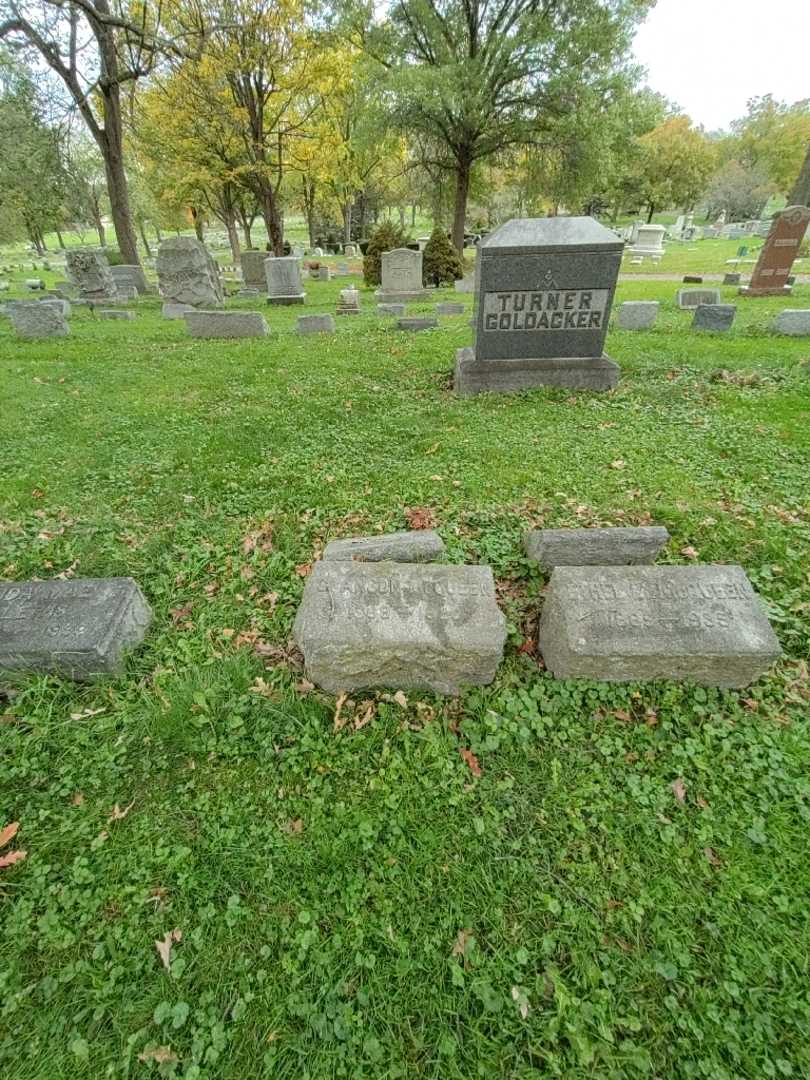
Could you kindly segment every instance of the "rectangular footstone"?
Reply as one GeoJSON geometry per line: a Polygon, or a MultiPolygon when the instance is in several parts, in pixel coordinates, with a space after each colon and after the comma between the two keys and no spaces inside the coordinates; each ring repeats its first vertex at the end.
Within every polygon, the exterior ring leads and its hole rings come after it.
{"type": "Polygon", "coordinates": [[[297,329],[299,334],[308,335],[323,333],[331,334],[335,332],[335,325],[333,316],[329,314],[323,314],[321,315],[310,315],[298,317],[297,322],[297,329]]]}
{"type": "Polygon", "coordinates": [[[440,316],[451,316],[464,314],[466,309],[463,303],[443,302],[436,305],[436,313],[440,316]]]}
{"type": "Polygon", "coordinates": [[[184,303],[164,302],[162,306],[162,314],[163,318],[173,320],[182,320],[188,312],[195,310],[192,306],[184,303]]]}
{"type": "Polygon", "coordinates": [[[557,678],[608,681],[637,681],[654,679],[689,680],[706,686],[743,687],[756,680],[780,656],[780,647],[759,599],[740,565],[708,565],[704,566],[558,567],[553,571],[543,609],[538,638],[545,665],[557,678]]]}
{"type": "Polygon", "coordinates": [[[741,280],[741,274],[736,272],[730,272],[724,274],[722,285],[738,285],[741,280]]]}
{"type": "Polygon", "coordinates": [[[692,323],[692,329],[719,332],[727,332],[732,326],[736,313],[736,304],[700,304],[695,310],[692,323]]]}
{"type": "Polygon", "coordinates": [[[96,676],[121,673],[124,668],[124,652],[141,643],[151,620],[151,610],[133,578],[108,578],[17,582],[0,584],[0,669],[60,674],[76,680],[89,680],[96,676]]]}
{"type": "Polygon", "coordinates": [[[621,304],[618,310],[617,325],[619,329],[640,330],[648,329],[655,323],[660,307],[660,303],[656,301],[626,301],[621,304]]]}
{"type": "Polygon", "coordinates": [[[693,308],[699,305],[719,305],[721,301],[720,289],[716,288],[690,288],[688,289],[679,289],[677,293],[677,303],[679,308],[693,308]]]}
{"type": "Polygon", "coordinates": [[[135,319],[135,312],[127,310],[107,309],[100,309],[98,313],[101,319],[110,320],[131,320],[135,319]]]}
{"type": "Polygon", "coordinates": [[[617,566],[651,564],[669,540],[669,533],[665,527],[621,527],[578,529],[546,529],[529,531],[524,538],[524,548],[528,557],[546,568],[561,566],[617,566]]]}
{"type": "Polygon", "coordinates": [[[379,303],[377,306],[377,310],[379,314],[401,317],[405,316],[406,306],[404,303],[379,303]]]}
{"type": "Polygon", "coordinates": [[[185,313],[184,317],[190,336],[196,338],[223,339],[261,337],[267,336],[268,326],[263,316],[257,312],[239,312],[201,311],[194,310],[185,313]]]}
{"type": "Polygon", "coordinates": [[[810,336],[810,309],[786,309],[779,313],[773,323],[772,329],[775,333],[793,336],[810,336]]]}
{"type": "Polygon", "coordinates": [[[426,317],[405,317],[398,319],[397,324],[398,329],[406,331],[420,331],[437,327],[439,322],[436,318],[426,317]]]}
{"type": "Polygon", "coordinates": [[[506,633],[505,618],[497,606],[492,572],[489,566],[419,565],[389,562],[318,561],[308,579],[294,626],[294,639],[304,655],[307,678],[332,693],[377,687],[426,689],[441,694],[457,694],[464,685],[483,685],[492,682],[502,657],[506,633]]]}
{"type": "Polygon", "coordinates": [[[357,537],[332,541],[326,545],[322,557],[326,561],[356,561],[377,562],[386,560],[405,563],[422,562],[431,562],[442,557],[445,551],[444,543],[439,535],[433,530],[420,530],[404,531],[369,537],[357,537]]]}

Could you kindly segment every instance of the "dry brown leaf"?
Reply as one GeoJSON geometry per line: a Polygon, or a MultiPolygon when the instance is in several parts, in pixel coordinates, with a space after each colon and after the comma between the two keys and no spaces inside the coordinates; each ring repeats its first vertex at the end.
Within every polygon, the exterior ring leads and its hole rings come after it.
{"type": "Polygon", "coordinates": [[[298,576],[303,578],[308,576],[312,569],[312,562],[308,562],[306,563],[300,564],[295,567],[295,571],[298,576]]]}
{"type": "Polygon", "coordinates": [[[337,698],[335,711],[333,721],[333,731],[337,733],[344,727],[347,721],[342,716],[342,711],[348,695],[344,692],[337,698]]]}
{"type": "Polygon", "coordinates": [[[616,459],[610,463],[610,468],[617,470],[624,470],[626,462],[622,459],[616,459]]]}
{"type": "Polygon", "coordinates": [[[166,933],[162,940],[155,940],[154,944],[162,962],[166,970],[170,972],[171,958],[171,951],[173,943],[178,942],[182,939],[182,933],[180,929],[176,928],[166,933]]]}
{"type": "Polygon", "coordinates": [[[122,809],[117,802],[114,806],[108,821],[114,821],[123,820],[128,814],[134,805],[134,799],[129,805],[122,809]]]}
{"type": "Polygon", "coordinates": [[[138,1060],[143,1063],[153,1061],[159,1064],[172,1063],[179,1061],[178,1056],[172,1052],[170,1048],[165,1046],[160,1046],[147,1049],[138,1055],[138,1060]]]}
{"type": "Polygon", "coordinates": [[[709,808],[709,804],[702,796],[698,796],[696,800],[697,805],[699,808],[704,810],[709,808]]]}
{"type": "Polygon", "coordinates": [[[295,686],[295,691],[303,695],[307,695],[315,689],[315,685],[306,679],[301,679],[295,686]]]}
{"type": "Polygon", "coordinates": [[[409,527],[414,530],[421,530],[433,528],[436,524],[436,519],[432,510],[425,507],[405,508],[404,515],[409,527]]]}
{"type": "Polygon", "coordinates": [[[699,557],[699,552],[691,545],[686,545],[680,549],[680,554],[691,560],[697,560],[699,557]]]}
{"type": "Polygon", "coordinates": [[[71,805],[76,806],[80,806],[84,804],[85,798],[82,792],[75,792],[71,799],[71,805]]]}
{"type": "Polygon", "coordinates": [[[393,700],[399,705],[403,708],[407,708],[408,704],[408,701],[406,696],[402,690],[398,690],[393,696],[393,700]]]}
{"type": "Polygon", "coordinates": [[[467,949],[472,935],[472,931],[468,929],[460,929],[457,934],[452,950],[452,956],[457,957],[465,958],[467,949]]]}
{"type": "Polygon", "coordinates": [[[19,829],[19,822],[12,822],[0,831],[0,847],[3,847],[9,843],[16,835],[19,829]]]}
{"type": "Polygon", "coordinates": [[[466,748],[459,748],[459,753],[469,768],[474,777],[479,778],[482,776],[482,771],[479,763],[472,751],[466,748]]]}
{"type": "Polygon", "coordinates": [[[191,604],[188,606],[170,609],[170,614],[172,621],[175,625],[187,619],[187,617],[191,614],[192,610],[191,604]]]}
{"type": "Polygon", "coordinates": [[[682,777],[678,777],[671,785],[672,790],[679,803],[684,804],[686,797],[686,788],[682,777]]]}
{"type": "Polygon", "coordinates": [[[632,722],[632,714],[626,710],[617,709],[612,712],[613,716],[620,721],[626,723],[632,722]]]}
{"type": "Polygon", "coordinates": [[[25,859],[28,853],[24,850],[13,850],[0,857],[0,869],[5,868],[25,859]]]}
{"type": "Polygon", "coordinates": [[[303,830],[304,824],[302,818],[296,819],[289,819],[282,827],[285,832],[291,835],[295,835],[300,834],[303,830]]]}
{"type": "Polygon", "coordinates": [[[368,700],[361,703],[361,710],[365,707],[364,711],[357,714],[353,722],[353,727],[355,731],[359,730],[366,726],[373,718],[376,712],[376,703],[372,700],[368,700]]]}

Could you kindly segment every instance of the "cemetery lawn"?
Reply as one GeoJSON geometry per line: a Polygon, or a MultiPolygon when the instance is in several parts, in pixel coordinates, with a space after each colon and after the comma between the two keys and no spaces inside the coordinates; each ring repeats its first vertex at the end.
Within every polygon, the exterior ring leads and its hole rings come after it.
{"type": "Polygon", "coordinates": [[[273,338],[232,342],[189,341],[183,323],[162,321],[157,300],[141,301],[135,323],[103,322],[77,308],[68,340],[21,343],[0,323],[0,578],[133,575],[154,607],[152,630],[122,677],[82,687],[48,678],[0,679],[0,823],[20,821],[12,845],[28,858],[0,871],[0,1074],[4,1080],[80,1080],[87,1077],[306,1078],[760,1078],[810,1075],[810,689],[807,666],[810,601],[810,340],[771,337],[766,327],[781,307],[810,307],[810,285],[787,300],[741,300],[731,334],[696,336],[674,304],[676,283],[622,283],[617,299],[662,299],[664,308],[651,332],[610,332],[606,350],[623,367],[620,388],[606,395],[555,390],[458,400],[448,388],[455,349],[471,340],[466,316],[442,320],[439,329],[409,336],[376,315],[367,289],[361,317],[339,319],[336,337],[298,338],[297,315],[334,309],[341,280],[308,283],[306,309],[229,303],[266,312],[273,338]],[[528,527],[655,523],[673,534],[663,561],[741,562],[764,599],[786,654],[768,677],[741,692],[666,683],[619,685],[553,681],[533,648],[544,577],[522,557],[521,535],[528,527]],[[308,568],[329,538],[407,527],[414,517],[436,522],[452,560],[491,563],[511,632],[497,682],[446,701],[427,694],[359,694],[341,704],[307,684],[287,643],[308,568]],[[154,945],[171,935],[168,971],[154,945]]]}

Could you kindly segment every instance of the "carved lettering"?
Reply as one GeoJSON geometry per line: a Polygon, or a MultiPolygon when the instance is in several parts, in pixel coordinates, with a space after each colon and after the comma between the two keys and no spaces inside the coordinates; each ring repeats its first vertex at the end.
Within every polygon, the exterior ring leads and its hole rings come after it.
{"type": "Polygon", "coordinates": [[[580,330],[599,330],[603,328],[608,305],[609,291],[605,289],[576,289],[556,290],[486,292],[483,296],[483,331],[499,331],[580,330]]]}

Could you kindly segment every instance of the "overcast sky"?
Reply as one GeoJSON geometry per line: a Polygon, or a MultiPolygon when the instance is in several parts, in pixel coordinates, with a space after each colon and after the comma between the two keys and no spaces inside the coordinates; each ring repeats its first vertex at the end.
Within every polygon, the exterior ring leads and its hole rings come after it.
{"type": "Polygon", "coordinates": [[[780,100],[791,102],[810,97],[810,0],[666,0],[659,0],[645,24],[640,28],[635,43],[636,59],[648,69],[647,85],[678,103],[696,124],[701,124],[708,130],[727,129],[731,121],[745,114],[748,99],[770,93],[780,100]]]}

